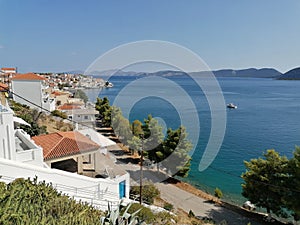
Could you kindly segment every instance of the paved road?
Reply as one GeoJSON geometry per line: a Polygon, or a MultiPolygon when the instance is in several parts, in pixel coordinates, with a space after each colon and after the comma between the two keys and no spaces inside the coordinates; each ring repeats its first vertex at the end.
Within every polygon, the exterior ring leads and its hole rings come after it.
{"type": "MultiPolygon", "coordinates": [[[[183,210],[188,213],[191,209],[194,212],[195,216],[206,217],[211,218],[219,224],[221,221],[225,220],[228,225],[247,225],[250,221],[252,225],[261,225],[261,223],[256,222],[235,212],[223,207],[217,206],[214,204],[210,203],[206,200],[179,188],[174,185],[167,183],[161,181],[166,179],[165,175],[156,173],[156,172],[149,170],[144,170],[143,174],[144,178],[152,181],[157,187],[161,193],[161,198],[170,203],[177,209],[181,208],[183,210]]],[[[124,163],[124,157],[121,153],[120,155],[115,157],[118,159],[118,163],[123,164],[123,168],[130,174],[131,180],[131,185],[138,185],[140,175],[139,166],[135,164],[129,163],[124,163]]],[[[121,150],[117,148],[116,150],[121,150]]]]}
{"type": "Polygon", "coordinates": [[[250,220],[250,219],[236,213],[223,207],[217,206],[208,202],[201,198],[183,190],[171,184],[163,183],[157,183],[155,184],[161,192],[161,198],[170,203],[174,205],[175,208],[180,208],[187,212],[190,210],[192,210],[196,216],[207,217],[212,218],[218,223],[224,220],[226,221],[228,225],[247,225],[249,221],[253,225],[261,225],[258,223],[250,220]]]}

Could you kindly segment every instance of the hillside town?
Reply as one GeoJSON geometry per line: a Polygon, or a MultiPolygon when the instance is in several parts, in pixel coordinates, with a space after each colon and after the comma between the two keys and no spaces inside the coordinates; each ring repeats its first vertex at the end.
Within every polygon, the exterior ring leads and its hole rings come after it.
{"type": "Polygon", "coordinates": [[[176,205],[176,213],[184,219],[179,224],[185,224],[187,219],[189,224],[216,224],[227,224],[226,220],[231,222],[228,224],[238,225],[242,221],[244,225],[254,215],[256,220],[251,220],[252,224],[257,225],[264,220],[264,214],[254,214],[255,206],[248,200],[242,208],[225,203],[219,199],[222,194],[221,190],[214,196],[208,194],[174,178],[166,169],[157,164],[157,168],[150,165],[154,162],[148,159],[143,159],[143,155],[135,155],[129,147],[120,142],[120,137],[112,127],[103,126],[104,118],[100,119],[97,104],[90,102],[83,89],[98,88],[111,88],[113,84],[100,78],[78,74],[54,73],[18,73],[17,68],[4,68],[0,69],[0,139],[0,181],[9,185],[20,178],[43,181],[50,184],[58,192],[62,193],[79,202],[87,204],[98,210],[106,211],[110,209],[118,210],[120,206],[138,202],[149,210],[149,214],[157,213],[161,225],[166,217],[173,224],[177,224],[172,209],[176,205]],[[142,197],[142,190],[143,182],[153,189],[142,197]],[[215,215],[210,212],[223,212],[215,215]],[[130,157],[124,156],[125,151],[130,157]],[[152,196],[150,201],[147,195],[152,196]],[[160,182],[164,179],[168,182],[160,182]],[[161,192],[162,198],[158,197],[161,192]]]}
{"type": "Polygon", "coordinates": [[[38,179],[50,182],[60,191],[78,200],[89,203],[100,209],[106,210],[108,201],[116,206],[120,199],[129,199],[129,174],[115,163],[114,157],[106,149],[117,144],[94,130],[97,112],[93,104],[88,102],[85,98],[76,96],[76,91],[86,88],[99,88],[105,86],[105,80],[77,74],[58,74],[18,73],[17,68],[1,68],[0,77],[1,105],[0,109],[1,123],[1,142],[0,161],[1,181],[12,181],[18,177],[31,178],[38,177],[38,179]],[[31,136],[25,131],[23,126],[32,128],[33,124],[28,123],[23,115],[17,116],[17,111],[13,105],[20,107],[28,107],[42,117],[51,116],[51,112],[56,112],[54,119],[58,123],[66,124],[69,128],[65,131],[60,130],[58,126],[52,133],[49,129],[46,133],[35,136],[31,136]],[[64,115],[63,119],[58,117],[64,115]]]}

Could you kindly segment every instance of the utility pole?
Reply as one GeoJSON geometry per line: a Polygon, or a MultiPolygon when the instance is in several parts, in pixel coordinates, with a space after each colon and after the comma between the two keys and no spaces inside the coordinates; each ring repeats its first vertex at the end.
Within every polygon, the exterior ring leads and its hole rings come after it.
{"type": "Polygon", "coordinates": [[[141,151],[140,162],[140,197],[139,201],[140,199],[139,203],[142,204],[142,191],[143,181],[142,183],[143,177],[143,157],[144,141],[144,136],[142,133],[141,137],[142,141],[141,151]]]}

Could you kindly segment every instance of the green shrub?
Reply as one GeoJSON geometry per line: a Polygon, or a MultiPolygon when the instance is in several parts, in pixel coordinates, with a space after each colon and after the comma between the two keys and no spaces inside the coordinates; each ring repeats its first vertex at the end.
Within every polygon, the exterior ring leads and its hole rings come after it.
{"type": "Polygon", "coordinates": [[[165,203],[163,208],[166,210],[170,211],[173,210],[174,206],[173,205],[169,203],[165,203]]]}
{"type": "Polygon", "coordinates": [[[50,224],[56,224],[60,225],[73,224],[83,225],[88,224],[99,224],[99,219],[102,213],[102,212],[93,208],[87,204],[79,203],[69,197],[57,192],[51,185],[44,182],[37,182],[37,179],[32,180],[20,178],[15,180],[9,184],[6,184],[0,181],[0,224],[39,224],[43,225],[50,224]]]}
{"type": "Polygon", "coordinates": [[[174,224],[174,222],[173,224],[174,220],[177,225],[176,220],[177,218],[169,213],[164,211],[165,212],[160,212],[155,214],[155,220],[154,224],[160,224],[169,225],[174,224]],[[172,221],[173,219],[173,223],[172,221]]]}
{"type": "Polygon", "coordinates": [[[55,110],[51,112],[52,117],[53,116],[56,116],[62,118],[63,119],[67,119],[67,114],[58,110],[55,110]]]}
{"type": "Polygon", "coordinates": [[[132,214],[133,213],[139,210],[141,210],[137,213],[137,217],[141,220],[147,223],[153,223],[155,220],[155,216],[153,212],[150,209],[140,205],[141,204],[135,203],[131,205],[128,211],[128,213],[132,214]]]}
{"type": "MultiPolygon", "coordinates": [[[[142,199],[144,203],[149,204],[153,204],[154,200],[155,197],[159,197],[160,193],[160,192],[155,186],[153,183],[147,183],[147,184],[143,186],[142,191],[142,199]]],[[[131,195],[138,196],[140,195],[140,187],[138,186],[133,186],[132,188],[131,186],[130,193],[131,195]]]]}
{"type": "Polygon", "coordinates": [[[192,218],[196,216],[195,215],[193,211],[191,209],[188,214],[188,217],[192,218]]]}
{"type": "Polygon", "coordinates": [[[223,197],[223,193],[222,192],[219,188],[215,188],[215,195],[214,193],[215,197],[219,198],[219,199],[223,197]]]}

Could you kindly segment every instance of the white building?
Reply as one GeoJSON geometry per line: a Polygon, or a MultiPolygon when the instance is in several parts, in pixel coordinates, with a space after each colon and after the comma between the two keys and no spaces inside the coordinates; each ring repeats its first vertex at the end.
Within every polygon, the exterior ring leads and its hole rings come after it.
{"type": "Polygon", "coordinates": [[[76,123],[79,125],[79,129],[84,129],[88,127],[94,127],[94,126],[96,122],[96,115],[99,113],[93,108],[75,108],[66,110],[66,109],[61,108],[61,111],[65,112],[67,114],[68,118],[69,119],[74,120],[72,121],[76,123]]]}
{"type": "MultiPolygon", "coordinates": [[[[70,196],[77,200],[89,203],[103,210],[107,210],[108,201],[117,206],[121,199],[129,200],[129,173],[114,174],[104,179],[98,176],[95,178],[85,176],[57,169],[51,168],[47,165],[52,164],[54,157],[49,161],[45,160],[45,155],[49,155],[39,146],[22,130],[14,128],[14,122],[13,111],[7,106],[0,105],[0,181],[9,182],[21,177],[34,179],[37,176],[39,180],[51,183],[54,188],[61,192],[70,196]]],[[[76,140],[68,133],[59,139],[62,140],[59,151],[62,157],[61,160],[76,158],[82,166],[80,170],[84,172],[84,168],[89,169],[93,168],[96,173],[101,169],[95,161],[101,159],[98,163],[102,163],[103,155],[100,144],[104,142],[95,143],[84,133],[76,136],[76,140]],[[74,149],[68,154],[69,144],[72,139],[78,142],[78,147],[83,145],[85,149],[80,155],[80,148],[74,153],[74,149]],[[96,158],[85,164],[84,160],[89,160],[89,155],[96,158]]],[[[52,146],[47,148],[57,152],[57,150],[49,138],[46,143],[52,146]]],[[[15,121],[20,122],[20,120],[15,121]]]]}
{"type": "Polygon", "coordinates": [[[14,121],[22,121],[21,119],[13,116],[13,111],[9,107],[5,107],[2,105],[0,105],[0,143],[1,141],[0,150],[0,158],[26,163],[39,166],[43,166],[43,160],[42,149],[33,142],[30,137],[27,133],[20,129],[14,129],[14,121]]]}
{"type": "Polygon", "coordinates": [[[40,110],[40,106],[41,107],[49,111],[51,111],[55,110],[55,100],[54,98],[50,98],[49,94],[46,93],[46,90],[48,87],[46,83],[46,78],[43,77],[33,73],[28,73],[24,74],[18,74],[11,79],[12,88],[13,96],[13,100],[22,104],[25,104],[31,107],[31,108],[35,108],[40,110]],[[29,100],[31,102],[29,102],[25,100],[29,100]],[[33,104],[29,103],[32,102],[33,104]]]}
{"type": "Polygon", "coordinates": [[[4,83],[10,86],[10,80],[15,76],[17,72],[17,68],[9,68],[5,67],[7,68],[1,68],[0,71],[0,82],[4,83]]]}

